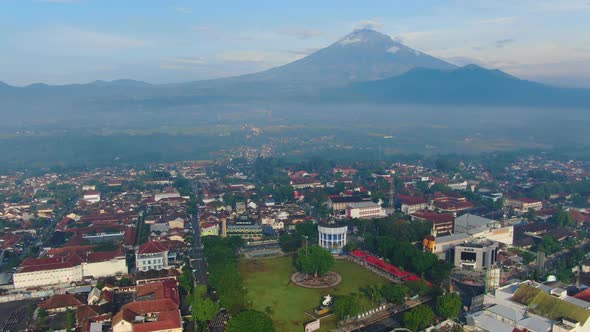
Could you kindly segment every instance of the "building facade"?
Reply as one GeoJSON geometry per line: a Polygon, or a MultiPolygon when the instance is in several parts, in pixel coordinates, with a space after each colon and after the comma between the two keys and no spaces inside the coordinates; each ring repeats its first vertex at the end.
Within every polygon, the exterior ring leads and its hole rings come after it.
{"type": "Polygon", "coordinates": [[[484,239],[478,239],[478,240],[458,245],[454,247],[454,266],[469,269],[480,270],[494,266],[497,260],[498,247],[498,243],[484,239]]]}
{"type": "Polygon", "coordinates": [[[68,284],[73,282],[77,282],[89,277],[96,278],[119,275],[128,273],[128,268],[126,262],[124,251],[114,251],[112,252],[84,253],[74,253],[64,256],[60,256],[35,259],[26,259],[19,268],[13,275],[13,284],[15,288],[24,288],[39,287],[60,284],[68,284]]]}
{"type": "Polygon", "coordinates": [[[334,254],[339,254],[343,252],[343,249],[347,242],[347,236],[348,226],[344,225],[318,225],[319,241],[319,245],[323,248],[328,250],[334,254]]]}
{"type": "Polygon", "coordinates": [[[346,218],[368,219],[377,218],[382,218],[386,216],[385,210],[378,204],[371,201],[367,201],[369,202],[349,203],[346,207],[346,218]]]}
{"type": "Polygon", "coordinates": [[[527,212],[531,209],[537,211],[541,210],[543,207],[542,201],[526,198],[517,198],[513,199],[505,199],[505,206],[514,208],[513,209],[517,212],[523,213],[527,212]]]}
{"type": "Polygon", "coordinates": [[[136,269],[139,271],[157,270],[168,269],[169,266],[168,261],[168,249],[165,245],[160,242],[156,241],[148,241],[148,242],[140,246],[136,253],[136,269]]]}

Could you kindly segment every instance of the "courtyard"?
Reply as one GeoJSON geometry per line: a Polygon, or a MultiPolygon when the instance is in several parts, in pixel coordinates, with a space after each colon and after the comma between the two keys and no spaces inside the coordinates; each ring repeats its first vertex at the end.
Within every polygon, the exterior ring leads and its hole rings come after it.
{"type": "MultiPolygon", "coordinates": [[[[247,289],[247,298],[253,309],[270,313],[278,332],[295,332],[303,331],[303,325],[313,319],[304,313],[307,312],[313,314],[313,310],[321,303],[322,297],[329,294],[333,296],[344,295],[352,293],[361,293],[360,289],[373,285],[382,285],[389,282],[354,263],[340,259],[336,260],[333,270],[342,276],[342,282],[335,287],[322,289],[312,289],[302,288],[292,284],[290,280],[291,276],[296,270],[292,262],[293,257],[287,256],[265,259],[243,259],[239,261],[239,269],[247,289]]],[[[335,315],[321,320],[321,331],[327,331],[336,327],[337,321],[335,315]]]]}

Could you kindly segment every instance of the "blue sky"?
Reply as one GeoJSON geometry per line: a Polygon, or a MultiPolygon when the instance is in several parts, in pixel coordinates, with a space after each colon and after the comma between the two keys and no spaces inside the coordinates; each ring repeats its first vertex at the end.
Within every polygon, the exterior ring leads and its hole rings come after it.
{"type": "Polygon", "coordinates": [[[229,76],[257,71],[293,61],[330,44],[356,28],[369,26],[400,40],[406,45],[457,64],[474,63],[503,70],[520,77],[563,85],[590,86],[590,0],[552,1],[537,0],[483,1],[478,0],[450,1],[337,0],[259,1],[254,0],[180,1],[134,0],[0,0],[0,80],[15,85],[24,85],[36,82],[58,84],[129,78],[157,83],[187,81],[229,76]]]}

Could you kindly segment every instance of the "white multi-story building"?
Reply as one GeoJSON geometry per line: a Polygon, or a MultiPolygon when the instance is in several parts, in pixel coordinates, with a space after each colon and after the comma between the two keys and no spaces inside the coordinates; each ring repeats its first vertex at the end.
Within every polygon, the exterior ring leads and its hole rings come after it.
{"type": "Polygon", "coordinates": [[[13,284],[15,288],[25,288],[38,287],[82,281],[86,277],[98,278],[128,273],[128,268],[126,262],[124,251],[118,250],[113,252],[81,253],[71,253],[67,255],[54,257],[34,259],[26,259],[19,268],[13,275],[13,284]]]}
{"type": "Polygon", "coordinates": [[[168,269],[168,249],[165,245],[158,241],[149,241],[139,247],[136,253],[136,269],[139,271],[157,270],[168,269]]]}
{"type": "Polygon", "coordinates": [[[371,201],[364,202],[352,203],[348,204],[346,208],[346,216],[349,218],[367,219],[378,218],[382,218],[386,216],[385,209],[378,204],[371,201]]]}

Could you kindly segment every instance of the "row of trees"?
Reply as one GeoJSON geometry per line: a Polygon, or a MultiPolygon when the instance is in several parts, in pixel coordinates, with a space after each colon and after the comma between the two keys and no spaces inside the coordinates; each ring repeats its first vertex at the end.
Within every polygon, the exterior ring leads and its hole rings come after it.
{"type": "MultiPolygon", "coordinates": [[[[404,313],[403,318],[404,326],[410,330],[415,331],[421,330],[429,326],[435,317],[435,313],[431,307],[424,305],[419,305],[404,313]]],[[[448,293],[438,297],[436,300],[436,312],[441,316],[450,319],[456,319],[460,314],[462,303],[460,297],[455,293],[448,293]]]]}
{"type": "Polygon", "coordinates": [[[270,317],[264,313],[252,310],[246,310],[246,293],[241,276],[237,267],[237,252],[244,244],[242,239],[238,237],[221,238],[208,236],[203,239],[209,274],[209,282],[216,291],[219,298],[219,304],[212,301],[206,296],[206,288],[202,286],[197,286],[194,291],[192,313],[199,326],[203,326],[208,321],[213,319],[221,306],[234,316],[228,321],[227,332],[250,332],[254,331],[269,332],[275,331],[270,317]]]}
{"type": "Polygon", "coordinates": [[[414,245],[408,242],[396,241],[387,236],[372,236],[365,239],[365,247],[370,251],[387,259],[390,263],[413,272],[418,275],[425,276],[430,280],[436,283],[439,283],[448,278],[451,268],[450,264],[444,261],[439,260],[434,254],[430,253],[424,252],[414,245]]]}
{"type": "Polygon", "coordinates": [[[432,289],[422,280],[405,283],[403,284],[389,283],[383,286],[375,285],[359,289],[360,293],[354,293],[336,298],[334,306],[334,311],[338,318],[342,320],[359,314],[367,310],[384,301],[394,304],[403,304],[408,296],[418,295],[422,296],[429,293],[432,289]]]}
{"type": "MultiPolygon", "coordinates": [[[[407,296],[413,294],[418,294],[412,289],[420,284],[409,286],[391,283],[380,287],[375,286],[360,290],[363,293],[354,293],[347,295],[336,297],[334,304],[334,312],[341,321],[357,315],[373,307],[376,303],[383,299],[390,303],[397,304],[403,304],[407,296]],[[366,301],[367,297],[371,302],[366,301]]],[[[404,313],[403,319],[404,324],[409,330],[416,331],[422,329],[430,325],[435,316],[435,312],[431,307],[424,305],[420,305],[404,313]]],[[[461,312],[462,302],[459,296],[455,293],[447,293],[437,297],[435,307],[437,315],[450,319],[456,319],[461,312]]]]}
{"type": "Polygon", "coordinates": [[[243,244],[243,240],[238,237],[220,238],[218,237],[208,236],[203,238],[204,250],[208,265],[209,277],[209,284],[216,289],[221,305],[227,309],[230,313],[235,314],[244,309],[246,305],[245,292],[242,279],[237,267],[237,251],[243,244]]]}

